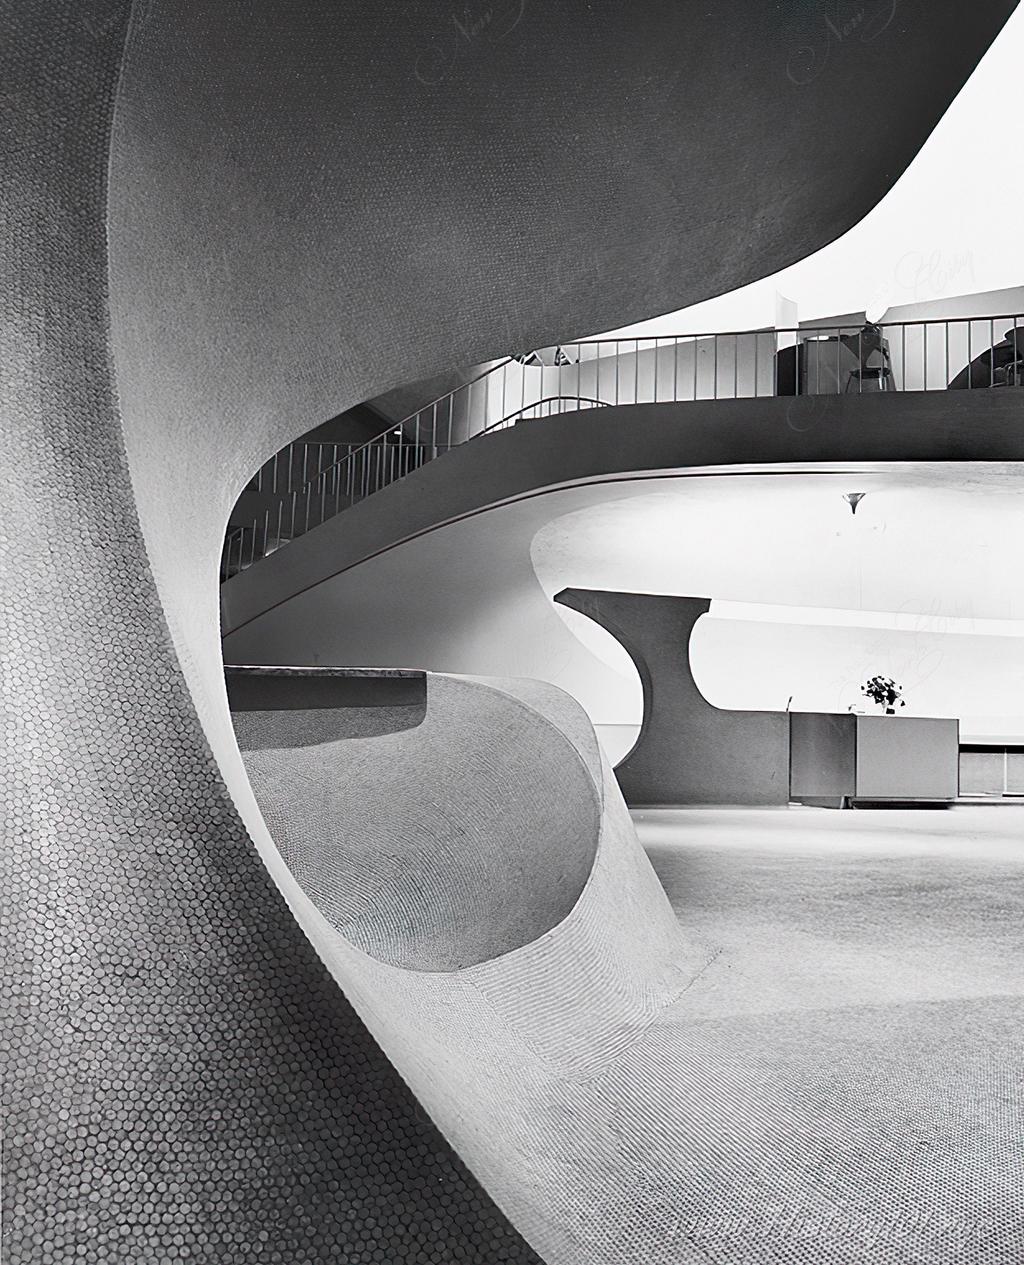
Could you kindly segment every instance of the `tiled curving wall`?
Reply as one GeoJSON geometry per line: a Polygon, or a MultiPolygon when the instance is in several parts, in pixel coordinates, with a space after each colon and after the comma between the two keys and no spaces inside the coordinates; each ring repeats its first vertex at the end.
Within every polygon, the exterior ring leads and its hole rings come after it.
{"type": "Polygon", "coordinates": [[[127,13],[120,1],[24,3],[0,47],[9,149],[2,199],[2,462],[7,495],[2,515],[5,740],[3,886],[4,1018],[3,1260],[10,1265],[63,1265],[73,1262],[376,1263],[532,1262],[536,1259],[453,1155],[323,969],[255,853],[211,757],[173,652],[140,537],[114,400],[106,335],[104,191],[110,113],[127,13]]]}

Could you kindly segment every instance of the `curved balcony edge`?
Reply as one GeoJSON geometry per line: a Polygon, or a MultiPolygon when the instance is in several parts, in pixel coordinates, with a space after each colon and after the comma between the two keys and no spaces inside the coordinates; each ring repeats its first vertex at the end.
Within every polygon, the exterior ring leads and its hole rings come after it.
{"type": "Polygon", "coordinates": [[[834,396],[626,405],[583,411],[520,426],[462,446],[316,528],[284,550],[227,581],[221,588],[222,636],[227,637],[270,610],[326,580],[416,536],[490,508],[563,486],[711,467],[869,462],[1024,461],[1024,402],[1015,391],[971,393],[909,393],[898,396],[834,396]]]}

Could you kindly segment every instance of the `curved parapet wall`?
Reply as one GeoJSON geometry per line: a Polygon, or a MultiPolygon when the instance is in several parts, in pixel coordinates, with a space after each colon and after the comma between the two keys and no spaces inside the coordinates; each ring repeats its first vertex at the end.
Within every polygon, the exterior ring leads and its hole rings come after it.
{"type": "MultiPolygon", "coordinates": [[[[607,1206],[633,1183],[637,1210],[656,1214],[630,1149],[648,1147],[642,1132],[617,1119],[613,1091],[619,1062],[636,1050],[706,962],[705,952],[689,944],[641,847],[585,715],[571,697],[533,681],[486,681],[429,675],[425,721],[414,728],[366,739],[360,708],[235,713],[239,740],[258,801],[296,880],[334,932],[325,960],[374,1033],[464,1160],[550,1265],[621,1265],[632,1233],[607,1206]],[[275,726],[294,746],[267,747],[267,728],[275,726]]],[[[670,1241],[656,1224],[648,1236],[655,1255],[670,1241]]]]}
{"type": "MultiPolygon", "coordinates": [[[[559,728],[507,694],[467,681],[430,677],[423,723],[387,734],[366,735],[365,708],[314,707],[304,711],[236,711],[235,730],[260,807],[286,864],[320,911],[346,939],[382,962],[423,971],[452,971],[492,958],[537,939],[569,914],[592,870],[601,804],[586,764],[559,728]]],[[[562,712],[581,711],[566,698],[562,712]]]]}
{"type": "Polygon", "coordinates": [[[711,601],[703,598],[566,589],[556,595],[554,600],[587,616],[608,630],[629,651],[642,681],[644,697],[643,723],[636,743],[614,770],[628,804],[639,806],[665,806],[689,804],[785,804],[789,798],[789,718],[785,713],[727,710],[709,705],[694,680],[689,661],[689,638],[698,619],[710,609],[711,601]]]}

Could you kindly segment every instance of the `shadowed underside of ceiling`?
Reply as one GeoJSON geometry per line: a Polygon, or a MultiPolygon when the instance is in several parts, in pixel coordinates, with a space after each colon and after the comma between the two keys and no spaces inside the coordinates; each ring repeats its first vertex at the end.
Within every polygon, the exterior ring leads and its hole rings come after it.
{"type": "Polygon", "coordinates": [[[220,673],[214,574],[222,529],[237,491],[266,454],[351,403],[453,365],[650,315],[761,276],[827,241],[863,214],[900,173],[1012,6],[967,13],[957,4],[868,5],[847,34],[814,5],[729,5],[727,14],[676,3],[496,6],[464,19],[441,5],[139,3],[130,16],[121,0],[7,6],[0,59],[7,94],[2,229],[0,458],[11,497],[2,520],[6,704],[13,717],[3,789],[13,843],[4,853],[5,954],[12,1021],[5,1026],[4,1257],[18,1265],[85,1260],[531,1262],[533,1254],[460,1165],[335,988],[259,859],[297,909],[301,903],[258,815],[235,748],[220,673]]]}

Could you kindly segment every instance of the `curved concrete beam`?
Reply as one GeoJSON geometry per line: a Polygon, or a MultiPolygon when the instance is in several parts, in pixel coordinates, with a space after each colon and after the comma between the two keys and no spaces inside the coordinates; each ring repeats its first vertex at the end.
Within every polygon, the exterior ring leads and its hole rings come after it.
{"type": "Polygon", "coordinates": [[[614,770],[624,797],[630,806],[666,806],[692,804],[786,804],[789,799],[789,718],[785,713],[725,710],[710,705],[693,680],[689,658],[690,635],[697,620],[710,609],[710,600],[702,598],[566,589],[556,595],[554,600],[589,617],[613,634],[628,651],[639,672],[644,692],[643,720],[636,744],[614,770]]]}

